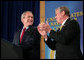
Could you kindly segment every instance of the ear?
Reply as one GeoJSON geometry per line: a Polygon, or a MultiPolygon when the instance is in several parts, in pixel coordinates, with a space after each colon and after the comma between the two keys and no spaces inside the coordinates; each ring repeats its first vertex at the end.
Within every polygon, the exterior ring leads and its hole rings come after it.
{"type": "Polygon", "coordinates": [[[62,16],[65,15],[65,11],[62,11],[62,16]]]}
{"type": "Polygon", "coordinates": [[[23,19],[21,17],[21,21],[23,24],[23,19]]]}

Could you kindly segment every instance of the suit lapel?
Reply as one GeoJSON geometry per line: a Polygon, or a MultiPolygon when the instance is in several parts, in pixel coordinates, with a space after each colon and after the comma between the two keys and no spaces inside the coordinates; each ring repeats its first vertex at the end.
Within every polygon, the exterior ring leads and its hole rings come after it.
{"type": "Polygon", "coordinates": [[[71,21],[69,17],[63,26],[62,26],[61,30],[60,29],[59,27],[58,31],[60,31],[64,28],[67,24],[70,20],[71,21]]]}
{"type": "Polygon", "coordinates": [[[71,22],[70,18],[68,18],[64,25],[65,26],[70,20],[71,22]]]}
{"type": "Polygon", "coordinates": [[[28,28],[25,32],[23,36],[22,41],[25,41],[27,37],[31,37],[32,33],[33,35],[33,30],[30,29],[32,28],[28,28]]]}
{"type": "Polygon", "coordinates": [[[31,34],[32,32],[30,28],[28,28],[25,32],[24,34],[27,35],[31,34]]]}

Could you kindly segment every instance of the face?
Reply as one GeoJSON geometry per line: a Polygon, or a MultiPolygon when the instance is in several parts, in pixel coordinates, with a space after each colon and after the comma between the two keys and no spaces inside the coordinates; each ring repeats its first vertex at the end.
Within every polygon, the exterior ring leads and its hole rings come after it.
{"type": "Polygon", "coordinates": [[[30,12],[26,12],[24,16],[21,20],[25,27],[28,27],[29,25],[33,25],[33,22],[34,18],[32,13],[30,12]]]}
{"type": "Polygon", "coordinates": [[[55,16],[57,23],[61,24],[62,19],[63,17],[62,12],[59,12],[58,8],[55,12],[55,16]]]}

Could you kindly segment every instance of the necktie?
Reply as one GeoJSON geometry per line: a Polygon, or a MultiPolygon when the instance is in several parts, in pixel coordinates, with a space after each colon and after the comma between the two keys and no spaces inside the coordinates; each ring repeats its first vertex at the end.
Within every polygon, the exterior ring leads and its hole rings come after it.
{"type": "Polygon", "coordinates": [[[63,26],[61,24],[60,28],[60,32],[63,26]]]}
{"type": "Polygon", "coordinates": [[[21,35],[20,40],[20,44],[22,39],[22,38],[26,29],[27,28],[24,28],[21,35]]]}

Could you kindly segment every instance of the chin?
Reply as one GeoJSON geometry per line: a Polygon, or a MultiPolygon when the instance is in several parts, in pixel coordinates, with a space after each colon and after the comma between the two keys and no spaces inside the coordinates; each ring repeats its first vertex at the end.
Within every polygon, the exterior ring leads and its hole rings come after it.
{"type": "Polygon", "coordinates": [[[29,24],[28,26],[32,25],[33,24],[29,24]]]}

